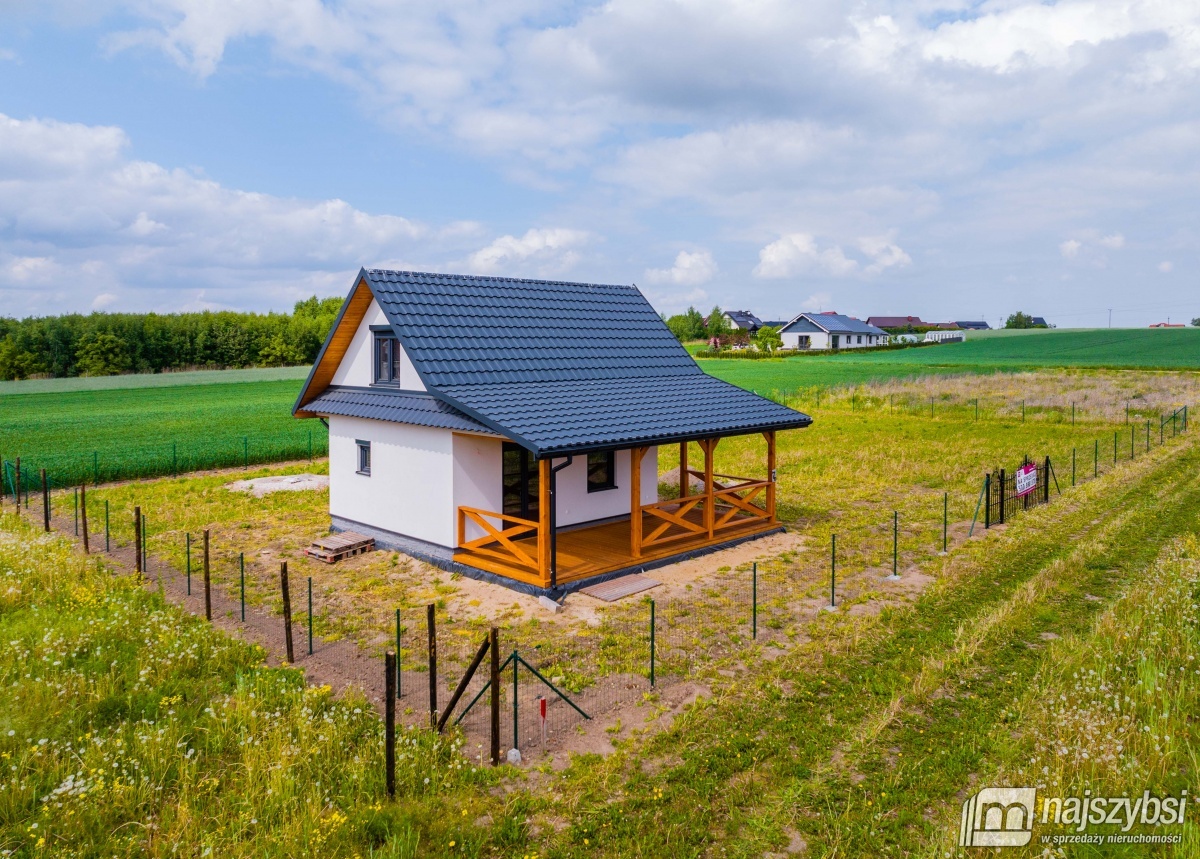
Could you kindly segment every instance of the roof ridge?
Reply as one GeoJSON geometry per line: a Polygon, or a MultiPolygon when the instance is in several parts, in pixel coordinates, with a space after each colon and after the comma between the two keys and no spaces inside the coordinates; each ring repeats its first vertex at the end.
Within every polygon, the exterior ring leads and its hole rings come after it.
{"type": "Polygon", "coordinates": [[[364,269],[369,276],[382,275],[400,275],[412,278],[431,279],[437,281],[461,281],[478,282],[482,284],[526,284],[546,286],[591,287],[640,291],[635,284],[618,284],[510,277],[487,275],[477,275],[393,269],[369,269],[364,269]]]}

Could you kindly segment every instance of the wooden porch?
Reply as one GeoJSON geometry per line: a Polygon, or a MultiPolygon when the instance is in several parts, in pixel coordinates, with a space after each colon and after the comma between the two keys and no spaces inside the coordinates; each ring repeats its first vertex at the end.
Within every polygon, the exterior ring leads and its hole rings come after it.
{"type": "Polygon", "coordinates": [[[551,541],[549,508],[550,460],[540,460],[542,502],[538,521],[474,508],[458,508],[458,546],[454,561],[523,582],[546,588],[660,560],[776,529],[775,434],[767,431],[767,479],[756,479],[714,473],[713,461],[719,438],[697,440],[703,459],[702,469],[689,468],[688,443],[680,444],[679,498],[641,505],[641,462],[648,448],[632,448],[630,508],[635,514],[593,525],[560,527],[551,541]],[[699,493],[690,485],[692,477],[702,482],[699,493]],[[468,539],[468,528],[483,535],[468,539]]]}

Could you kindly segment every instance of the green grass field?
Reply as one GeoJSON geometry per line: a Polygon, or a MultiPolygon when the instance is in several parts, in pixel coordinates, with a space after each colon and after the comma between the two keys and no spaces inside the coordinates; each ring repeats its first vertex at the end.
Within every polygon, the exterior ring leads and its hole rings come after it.
{"type": "Polygon", "coordinates": [[[1010,372],[1058,367],[1103,369],[1200,369],[1200,329],[1092,329],[1084,330],[1034,330],[1023,336],[996,332],[980,337],[969,335],[966,343],[856,354],[852,349],[838,353],[761,361],[700,359],[699,363],[709,374],[759,393],[796,391],[808,388],[860,384],[938,374],[1010,372]]]}
{"type": "Polygon", "coordinates": [[[261,381],[243,371],[230,371],[246,381],[221,382],[210,379],[201,384],[0,395],[0,457],[11,460],[20,455],[25,474],[31,476],[44,467],[55,485],[159,475],[200,469],[308,457],[311,445],[312,455],[323,455],[327,448],[327,430],[317,421],[297,421],[289,414],[300,384],[299,380],[261,381]]]}

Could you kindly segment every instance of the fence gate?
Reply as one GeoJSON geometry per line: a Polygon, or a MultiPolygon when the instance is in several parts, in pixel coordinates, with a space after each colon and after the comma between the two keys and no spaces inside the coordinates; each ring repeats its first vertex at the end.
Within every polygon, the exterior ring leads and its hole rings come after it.
{"type": "Polygon", "coordinates": [[[1053,471],[1050,457],[1046,456],[1041,463],[1031,461],[1028,456],[1020,467],[1010,472],[1002,468],[985,476],[985,529],[994,524],[1005,524],[1016,512],[1048,502],[1050,497],[1050,483],[1053,478],[1053,471]]]}

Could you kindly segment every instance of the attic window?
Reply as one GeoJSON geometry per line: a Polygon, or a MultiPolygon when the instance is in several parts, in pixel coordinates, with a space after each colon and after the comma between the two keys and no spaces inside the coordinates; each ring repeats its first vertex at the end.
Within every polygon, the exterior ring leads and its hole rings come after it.
{"type": "Polygon", "coordinates": [[[396,337],[386,334],[376,333],[375,338],[374,373],[374,384],[399,385],[401,377],[401,361],[403,353],[396,337]]]}
{"type": "Polygon", "coordinates": [[[589,453],[587,457],[587,486],[588,492],[604,491],[616,488],[615,477],[615,451],[610,451],[596,453],[589,453]]]}

